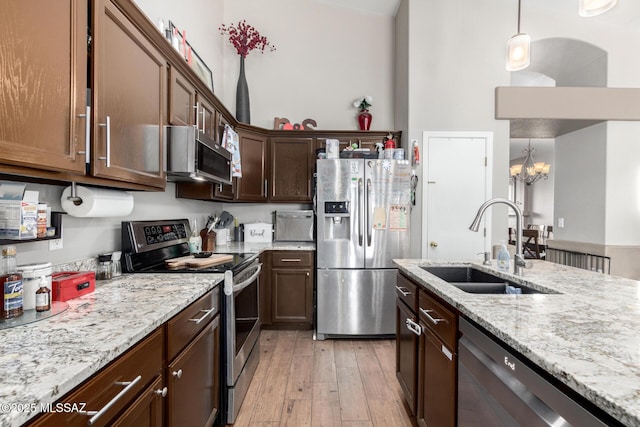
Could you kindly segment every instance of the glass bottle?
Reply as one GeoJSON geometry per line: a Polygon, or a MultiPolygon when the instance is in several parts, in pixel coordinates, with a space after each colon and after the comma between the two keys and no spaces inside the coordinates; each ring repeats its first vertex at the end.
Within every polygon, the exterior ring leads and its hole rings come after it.
{"type": "Polygon", "coordinates": [[[0,312],[0,318],[7,319],[17,317],[23,314],[23,293],[22,274],[17,271],[16,250],[15,246],[7,246],[2,249],[2,261],[0,264],[0,293],[2,297],[0,312]]]}
{"type": "Polygon", "coordinates": [[[36,291],[35,304],[35,311],[40,312],[47,311],[51,309],[51,291],[47,285],[47,282],[45,278],[42,278],[40,285],[40,288],[36,291]]]}

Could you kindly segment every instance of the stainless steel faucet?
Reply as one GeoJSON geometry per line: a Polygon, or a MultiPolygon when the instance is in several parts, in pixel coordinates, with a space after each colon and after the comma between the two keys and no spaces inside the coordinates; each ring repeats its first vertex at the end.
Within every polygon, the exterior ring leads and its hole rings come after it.
{"type": "Polygon", "coordinates": [[[481,219],[486,209],[491,205],[499,203],[506,204],[514,210],[516,214],[516,253],[514,256],[513,268],[513,273],[517,275],[522,275],[522,270],[526,265],[523,254],[522,241],[522,233],[523,223],[522,212],[515,203],[503,198],[495,198],[485,201],[480,207],[473,222],[469,228],[472,231],[477,232],[479,229],[481,219]]]}

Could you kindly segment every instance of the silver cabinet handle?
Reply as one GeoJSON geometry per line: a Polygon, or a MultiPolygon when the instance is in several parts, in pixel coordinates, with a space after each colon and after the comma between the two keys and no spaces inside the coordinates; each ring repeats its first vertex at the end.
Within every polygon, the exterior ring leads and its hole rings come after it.
{"type": "Polygon", "coordinates": [[[206,310],[201,310],[199,311],[204,313],[201,317],[196,319],[192,318],[187,321],[191,322],[195,322],[196,324],[200,324],[204,319],[216,309],[215,307],[210,308],[212,309],[206,310]]]}
{"type": "Polygon", "coordinates": [[[264,194],[265,198],[268,197],[268,181],[266,178],[264,181],[264,194]]]}
{"type": "Polygon", "coordinates": [[[218,189],[221,194],[223,190],[223,186],[222,184],[218,184],[218,189]]]}
{"type": "Polygon", "coordinates": [[[404,287],[396,286],[396,290],[401,293],[404,297],[411,295],[412,293],[405,288],[404,287]]]}
{"type": "Polygon", "coordinates": [[[441,322],[446,322],[446,320],[445,319],[437,318],[432,317],[429,313],[433,312],[435,310],[428,310],[421,308],[420,307],[420,311],[435,325],[436,325],[441,322]]]}
{"type": "Polygon", "coordinates": [[[419,336],[421,335],[421,331],[422,329],[419,324],[408,318],[406,320],[406,325],[407,329],[414,333],[415,335],[419,336]]]}
{"type": "Polygon", "coordinates": [[[205,109],[203,108],[201,109],[202,119],[202,132],[205,133],[206,133],[206,122],[205,109]]]}
{"type": "Polygon", "coordinates": [[[182,369],[177,370],[179,371],[173,371],[172,373],[173,377],[180,379],[182,377],[182,373],[183,373],[182,369]]]}
{"type": "Polygon", "coordinates": [[[106,129],[106,157],[99,157],[99,160],[106,160],[106,167],[110,167],[111,136],[110,125],[110,116],[106,116],[106,123],[102,124],[102,123],[98,125],[101,127],[105,127],[106,129]]]}
{"type": "Polygon", "coordinates": [[[106,412],[120,399],[136,385],[143,378],[139,374],[133,381],[127,382],[116,382],[115,385],[126,386],[122,390],[99,410],[97,411],[81,411],[86,415],[91,417],[86,424],[90,426],[94,425],[99,418],[106,412]]]}
{"type": "Polygon", "coordinates": [[[162,398],[166,397],[168,391],[167,387],[162,387],[164,388],[156,390],[153,392],[157,395],[161,396],[162,398]]]}
{"type": "Polygon", "coordinates": [[[81,118],[85,118],[85,147],[84,151],[78,151],[78,154],[85,154],[85,163],[88,164],[90,163],[90,128],[91,130],[90,122],[91,106],[87,105],[85,108],[85,114],[79,114],[78,117],[81,118]]]}
{"type": "Polygon", "coordinates": [[[192,107],[195,109],[195,126],[196,130],[200,130],[199,122],[199,118],[200,104],[198,101],[195,106],[192,107]]]}
{"type": "Polygon", "coordinates": [[[299,259],[281,259],[281,262],[301,262],[302,260],[298,258],[299,259]]]}

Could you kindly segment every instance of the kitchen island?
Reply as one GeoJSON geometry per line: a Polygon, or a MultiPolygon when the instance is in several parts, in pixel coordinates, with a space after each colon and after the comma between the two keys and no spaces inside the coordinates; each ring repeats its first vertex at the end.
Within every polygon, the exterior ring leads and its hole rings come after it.
{"type": "Polygon", "coordinates": [[[395,260],[401,272],[458,310],[461,315],[473,321],[551,375],[623,424],[629,426],[640,426],[640,301],[640,282],[541,261],[533,261],[531,269],[525,269],[523,277],[498,271],[494,261],[492,266],[485,266],[480,262],[415,260],[395,260]],[[420,266],[471,265],[475,268],[542,291],[557,292],[546,294],[498,295],[466,293],[420,268],[420,266]]]}
{"type": "MultiPolygon", "coordinates": [[[[43,405],[54,402],[82,383],[193,302],[223,281],[224,274],[212,274],[176,273],[172,274],[129,274],[110,280],[97,282],[95,292],[67,302],[69,306],[64,312],[43,320],[14,328],[0,330],[0,427],[19,426],[37,415],[43,405]]],[[[313,243],[273,243],[249,244],[235,243],[217,248],[217,252],[231,253],[260,252],[266,250],[314,250],[313,243]]],[[[73,269],[74,265],[56,266],[56,271],[73,269]]],[[[83,260],[77,263],[85,270],[90,263],[83,260]]]]}

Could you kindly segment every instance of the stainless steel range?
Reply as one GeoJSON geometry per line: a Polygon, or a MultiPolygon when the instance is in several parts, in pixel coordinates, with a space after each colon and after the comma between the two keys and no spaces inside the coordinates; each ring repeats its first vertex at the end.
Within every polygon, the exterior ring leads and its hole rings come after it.
{"type": "Polygon", "coordinates": [[[222,321],[221,387],[222,391],[222,424],[233,424],[235,420],[259,361],[259,288],[258,279],[262,267],[256,253],[247,253],[233,254],[233,259],[221,264],[203,267],[186,267],[174,268],[168,267],[165,261],[189,255],[188,238],[191,232],[188,219],[175,220],[122,222],[122,233],[123,271],[131,273],[224,273],[224,281],[221,305],[222,321]]]}

